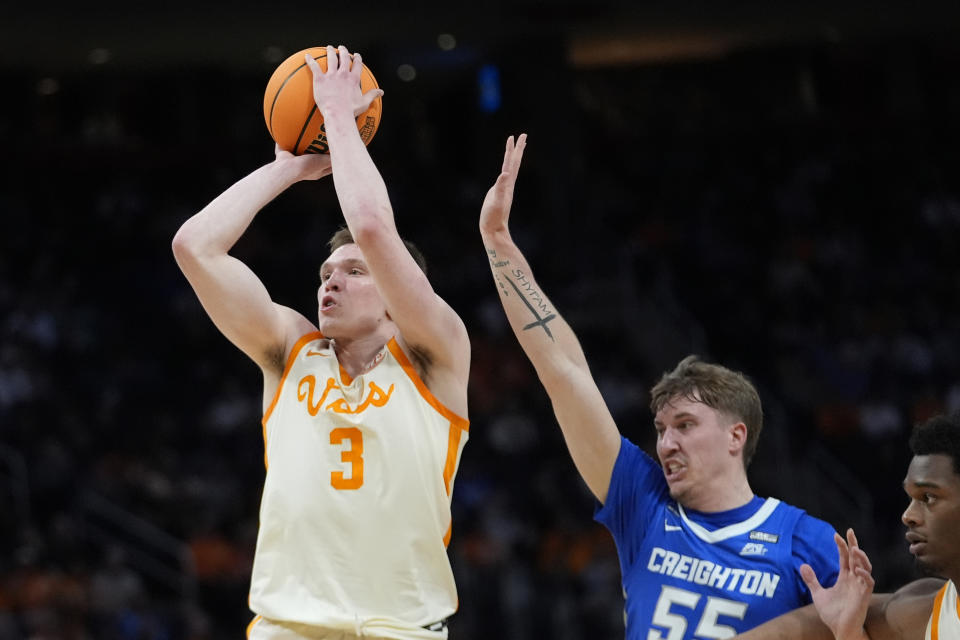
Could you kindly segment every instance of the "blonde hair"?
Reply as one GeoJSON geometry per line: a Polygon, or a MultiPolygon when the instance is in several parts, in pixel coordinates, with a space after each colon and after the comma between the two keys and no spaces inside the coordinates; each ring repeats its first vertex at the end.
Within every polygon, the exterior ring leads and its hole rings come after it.
{"type": "Polygon", "coordinates": [[[744,468],[748,466],[755,452],[763,423],[763,411],[758,393],[753,385],[745,375],[722,366],[701,361],[695,354],[685,357],[671,372],[666,372],[651,390],[651,409],[655,414],[675,398],[683,398],[704,404],[744,423],[747,429],[746,441],[743,448],[744,468]]]}

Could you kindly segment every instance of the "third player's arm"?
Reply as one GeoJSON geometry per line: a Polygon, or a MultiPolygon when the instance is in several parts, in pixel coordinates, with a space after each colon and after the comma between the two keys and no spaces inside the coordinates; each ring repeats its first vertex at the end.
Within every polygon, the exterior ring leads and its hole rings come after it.
{"type": "Polygon", "coordinates": [[[834,640],[834,635],[831,631],[821,620],[814,606],[811,604],[786,613],[746,632],[735,636],[735,640],[834,640]]]}
{"type": "Polygon", "coordinates": [[[481,234],[499,296],[514,333],[534,367],[551,400],[558,421],[576,467],[591,491],[601,502],[605,501],[613,468],[620,448],[620,435],[592,376],[578,339],[534,278],[528,263],[511,238],[508,221],[516,178],[527,136],[521,135],[515,145],[512,137],[508,140],[502,172],[485,198],[480,223],[481,234]]]}
{"type": "MultiPolygon", "coordinates": [[[[830,629],[820,618],[815,607],[811,604],[786,613],[746,632],[736,635],[734,640],[836,640],[830,629]]],[[[895,640],[901,637],[894,634],[885,620],[885,611],[891,598],[891,593],[872,594],[870,605],[867,612],[867,637],[871,640],[895,640]]]]}

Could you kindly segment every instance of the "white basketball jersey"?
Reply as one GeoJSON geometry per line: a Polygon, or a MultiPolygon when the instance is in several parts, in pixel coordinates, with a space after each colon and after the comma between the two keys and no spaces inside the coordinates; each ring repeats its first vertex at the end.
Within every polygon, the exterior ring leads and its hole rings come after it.
{"type": "Polygon", "coordinates": [[[332,348],[319,332],[303,336],[292,350],[275,397],[263,416],[266,474],[260,512],[260,526],[251,580],[250,608],[268,619],[346,630],[367,629],[389,638],[423,637],[422,627],[450,616],[457,608],[456,587],[446,551],[451,531],[450,497],[461,454],[468,436],[468,422],[442,405],[429,391],[394,338],[384,348],[375,367],[353,380],[342,369],[332,348]]]}
{"type": "Polygon", "coordinates": [[[960,638],[960,602],[956,585],[950,579],[939,591],[935,598],[932,614],[926,629],[925,640],[950,640],[960,638]]]}

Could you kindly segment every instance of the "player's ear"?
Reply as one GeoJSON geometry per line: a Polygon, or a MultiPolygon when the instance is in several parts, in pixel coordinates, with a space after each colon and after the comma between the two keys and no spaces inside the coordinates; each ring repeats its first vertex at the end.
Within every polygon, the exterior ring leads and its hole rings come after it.
{"type": "Polygon", "coordinates": [[[729,429],[729,439],[730,453],[736,454],[742,452],[747,440],[747,426],[741,421],[731,425],[729,429]]]}

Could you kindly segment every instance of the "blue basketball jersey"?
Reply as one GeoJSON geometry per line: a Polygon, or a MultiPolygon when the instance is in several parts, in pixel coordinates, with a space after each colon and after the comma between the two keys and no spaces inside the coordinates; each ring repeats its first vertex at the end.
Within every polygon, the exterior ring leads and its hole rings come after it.
{"type": "Polygon", "coordinates": [[[834,584],[839,570],[833,527],[799,509],[772,498],[756,498],[742,507],[716,514],[685,510],[671,498],[659,464],[624,437],[604,505],[599,505],[594,517],[611,531],[618,550],[625,598],[626,632],[627,640],[710,640],[728,638],[811,601],[809,592],[799,574],[800,564],[810,563],[824,587],[834,584]]]}

